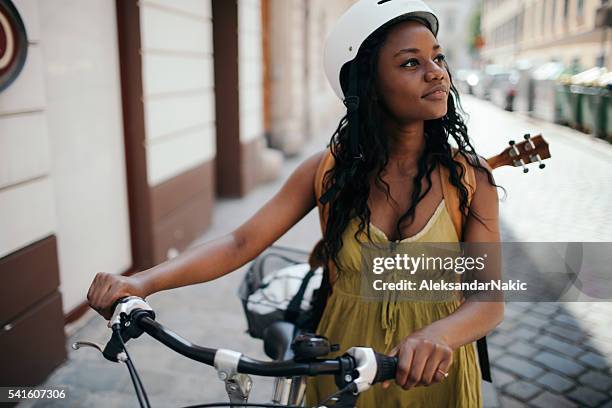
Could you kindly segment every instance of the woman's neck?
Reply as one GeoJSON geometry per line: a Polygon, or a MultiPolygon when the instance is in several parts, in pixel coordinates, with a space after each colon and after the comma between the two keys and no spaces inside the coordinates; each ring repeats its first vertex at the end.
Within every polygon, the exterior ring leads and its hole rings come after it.
{"type": "Polygon", "coordinates": [[[424,125],[424,121],[420,121],[415,123],[398,125],[399,124],[392,124],[385,126],[386,134],[389,139],[389,162],[384,172],[391,177],[413,175],[417,173],[418,162],[422,155],[425,148],[424,125]]]}

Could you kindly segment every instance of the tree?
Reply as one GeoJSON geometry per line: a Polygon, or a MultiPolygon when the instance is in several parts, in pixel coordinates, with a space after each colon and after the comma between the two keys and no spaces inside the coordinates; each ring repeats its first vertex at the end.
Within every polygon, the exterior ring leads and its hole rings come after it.
{"type": "Polygon", "coordinates": [[[478,4],[475,8],[470,18],[468,34],[468,48],[471,54],[474,55],[478,54],[479,50],[484,46],[484,38],[481,31],[481,25],[482,5],[478,4]]]}

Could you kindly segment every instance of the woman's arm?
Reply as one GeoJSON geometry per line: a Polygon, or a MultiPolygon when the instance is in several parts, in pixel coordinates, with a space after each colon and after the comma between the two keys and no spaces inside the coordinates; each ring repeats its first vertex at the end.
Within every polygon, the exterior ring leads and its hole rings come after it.
{"type": "MultiPolygon", "coordinates": [[[[467,218],[464,233],[463,242],[482,243],[494,243],[490,245],[484,245],[477,250],[487,249],[487,268],[477,280],[501,280],[501,262],[499,246],[495,243],[500,243],[498,194],[496,188],[489,183],[486,174],[476,170],[477,189],[472,199],[472,208],[482,219],[484,225],[471,215],[467,218]]],[[[442,339],[453,349],[472,342],[486,335],[503,320],[504,302],[485,301],[481,302],[467,300],[451,315],[432,324],[423,330],[442,339]]],[[[486,160],[481,158],[480,163],[490,171],[492,171],[486,160]]]]}
{"type": "MultiPolygon", "coordinates": [[[[477,340],[487,334],[502,321],[504,312],[504,302],[482,302],[467,300],[452,314],[429,325],[407,336],[390,354],[399,354],[400,360],[396,382],[405,389],[420,385],[427,385],[445,380],[440,371],[447,372],[452,362],[452,352],[459,347],[477,340]]],[[[496,188],[490,184],[486,174],[476,170],[477,188],[472,198],[471,208],[481,217],[484,225],[471,215],[467,219],[464,228],[464,242],[498,243],[500,241],[498,196],[496,188]]],[[[500,268],[499,245],[489,245],[492,253],[488,255],[487,263],[490,267],[480,278],[493,279],[501,279],[500,268]]],[[[483,158],[479,162],[490,171],[493,171],[483,158]]],[[[386,383],[385,388],[390,384],[386,383]]]]}
{"type": "Polygon", "coordinates": [[[87,296],[90,306],[108,319],[111,313],[110,308],[117,299],[130,295],[146,296],[164,290],[210,281],[237,269],[254,258],[275,241],[313,209],[315,205],[314,182],[315,172],[324,152],[319,152],[306,160],[295,170],[277,194],[248,220],[231,233],[188,250],[177,257],[129,277],[103,273],[97,274],[92,283],[87,296]]]}

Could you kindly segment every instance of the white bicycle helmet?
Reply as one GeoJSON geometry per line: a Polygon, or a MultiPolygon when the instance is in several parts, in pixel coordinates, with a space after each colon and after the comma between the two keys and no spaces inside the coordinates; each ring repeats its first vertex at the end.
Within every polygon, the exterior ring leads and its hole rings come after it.
{"type": "Polygon", "coordinates": [[[434,35],[437,36],[439,24],[438,19],[433,10],[420,0],[359,0],[342,15],[332,28],[326,39],[324,51],[324,67],[327,78],[339,99],[344,100],[344,94],[340,82],[340,73],[343,66],[355,58],[363,42],[378,29],[388,24],[394,23],[410,16],[419,18],[425,21],[434,35]]]}
{"type": "Polygon", "coordinates": [[[343,101],[347,108],[348,130],[349,134],[348,147],[353,160],[348,176],[334,181],[330,188],[320,197],[319,201],[324,204],[330,201],[344,186],[355,173],[359,161],[364,159],[364,153],[360,150],[359,139],[359,111],[360,99],[357,95],[358,84],[360,79],[356,65],[351,66],[349,72],[347,95],[345,95],[341,85],[340,74],[344,65],[354,60],[358,53],[361,46],[368,37],[382,27],[393,24],[408,18],[417,18],[424,22],[436,37],[438,30],[438,19],[433,10],[420,0],[360,0],[339,18],[328,35],[324,50],[324,67],[327,78],[337,96],[343,101]]]}

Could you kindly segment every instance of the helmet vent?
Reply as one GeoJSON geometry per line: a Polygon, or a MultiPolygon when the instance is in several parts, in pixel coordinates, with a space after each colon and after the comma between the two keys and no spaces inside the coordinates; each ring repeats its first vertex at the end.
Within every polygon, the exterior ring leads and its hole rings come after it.
{"type": "Polygon", "coordinates": [[[381,0],[376,3],[379,5],[381,5],[390,1],[392,0],[381,0]]]}

